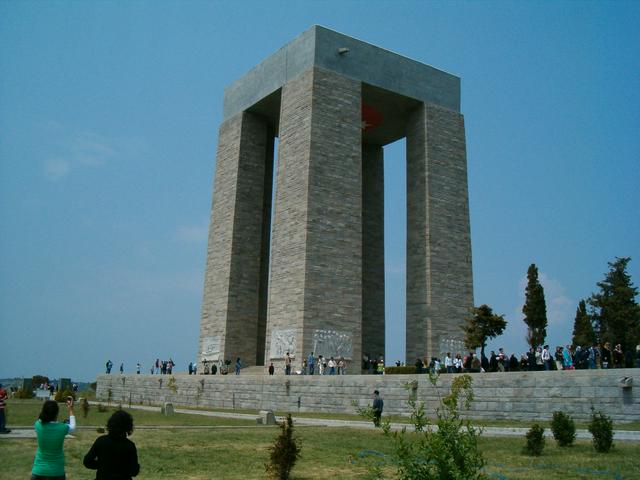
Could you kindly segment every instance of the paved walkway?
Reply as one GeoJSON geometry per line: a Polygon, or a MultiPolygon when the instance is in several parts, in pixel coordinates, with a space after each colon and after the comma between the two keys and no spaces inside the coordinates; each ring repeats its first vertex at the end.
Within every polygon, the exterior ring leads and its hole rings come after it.
{"type": "MultiPolygon", "coordinates": [[[[347,427],[352,428],[371,429],[375,428],[371,422],[355,420],[323,419],[292,416],[295,425],[302,426],[347,427]]],[[[179,414],[188,414],[212,417],[251,420],[255,421],[258,415],[254,414],[197,410],[175,408],[175,412],[179,414]]],[[[525,427],[483,427],[483,435],[494,437],[524,437],[529,429],[525,427]]],[[[35,438],[35,433],[32,427],[15,427],[10,434],[0,435],[0,439],[5,438],[35,438]]],[[[614,430],[614,441],[640,441],[640,431],[632,430],[614,430]]],[[[136,426],[136,429],[169,428],[183,428],[187,429],[202,428],[239,428],[238,426],[203,426],[199,427],[189,426],[136,426]]],[[[584,429],[577,429],[576,434],[576,439],[592,439],[591,433],[584,429]]],[[[132,405],[131,409],[159,412],[159,407],[132,405]]],[[[391,423],[392,430],[411,429],[411,425],[404,423],[391,423]]],[[[551,429],[545,428],[545,436],[552,437],[551,429]]],[[[265,428],[257,424],[256,426],[245,426],[241,428],[265,428]]],[[[95,426],[89,427],[78,426],[79,429],[95,429],[95,426]]],[[[277,416],[277,421],[282,421],[285,417],[277,416]]],[[[90,402],[94,404],[105,402],[90,402]]]]}

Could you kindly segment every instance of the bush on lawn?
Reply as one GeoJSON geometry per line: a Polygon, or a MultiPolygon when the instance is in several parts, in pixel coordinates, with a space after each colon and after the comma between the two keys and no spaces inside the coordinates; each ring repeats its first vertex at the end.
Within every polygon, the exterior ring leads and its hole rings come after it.
{"type": "Polygon", "coordinates": [[[526,443],[523,449],[523,453],[533,456],[539,456],[541,455],[545,445],[544,430],[540,425],[536,423],[531,428],[526,435],[526,443]]]}
{"type": "Polygon", "coordinates": [[[570,416],[560,411],[554,411],[551,426],[551,430],[556,441],[559,446],[563,447],[572,445],[576,436],[576,430],[574,421],[570,416]]]}

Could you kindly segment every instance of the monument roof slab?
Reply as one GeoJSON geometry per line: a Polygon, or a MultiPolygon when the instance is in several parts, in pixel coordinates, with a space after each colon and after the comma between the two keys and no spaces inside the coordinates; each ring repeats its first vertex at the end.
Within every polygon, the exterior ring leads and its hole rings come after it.
{"type": "Polygon", "coordinates": [[[378,88],[386,90],[419,101],[435,104],[453,111],[460,111],[460,81],[458,77],[406,57],[318,25],[314,25],[284,46],[225,89],[223,115],[225,119],[250,108],[262,100],[278,91],[283,85],[301,73],[315,66],[329,70],[378,88]]]}

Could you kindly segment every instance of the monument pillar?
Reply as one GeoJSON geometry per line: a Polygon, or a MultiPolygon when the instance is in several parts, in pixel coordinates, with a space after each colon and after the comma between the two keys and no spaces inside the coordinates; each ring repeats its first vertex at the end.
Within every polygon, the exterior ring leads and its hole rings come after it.
{"type": "Polygon", "coordinates": [[[363,250],[363,267],[362,282],[363,286],[362,319],[362,353],[371,358],[385,357],[385,300],[384,241],[384,157],[383,146],[364,143],[362,157],[363,183],[363,230],[362,234],[363,250]]]}
{"type": "Polygon", "coordinates": [[[343,357],[359,362],[361,354],[362,290],[362,173],[360,83],[322,68],[312,68],[282,86],[274,225],[272,233],[271,274],[267,331],[267,362],[281,363],[287,351],[294,357],[294,366],[299,367],[303,358],[312,351],[327,356],[343,357]]]}
{"type": "Polygon", "coordinates": [[[473,302],[473,297],[465,137],[463,116],[457,112],[429,104],[423,104],[409,115],[407,130],[407,291],[406,360],[410,365],[418,358],[440,357],[449,350],[453,354],[464,351],[461,328],[473,302]]]}
{"type": "Polygon", "coordinates": [[[242,112],[225,121],[220,127],[216,165],[216,185],[213,200],[207,256],[200,336],[200,348],[199,369],[205,359],[209,362],[228,359],[235,361],[231,356],[239,356],[249,364],[255,364],[258,347],[260,316],[264,317],[266,310],[261,313],[260,296],[267,288],[265,270],[268,260],[269,205],[271,201],[271,176],[273,157],[273,135],[264,119],[257,115],[247,112],[242,112]]]}

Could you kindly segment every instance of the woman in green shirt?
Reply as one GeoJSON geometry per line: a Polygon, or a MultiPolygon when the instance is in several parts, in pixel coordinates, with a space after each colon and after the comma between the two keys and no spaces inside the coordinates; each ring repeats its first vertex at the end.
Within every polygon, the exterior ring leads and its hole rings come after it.
{"type": "Polygon", "coordinates": [[[57,420],[59,409],[57,402],[50,400],[45,401],[38,419],[35,424],[38,446],[32,470],[31,480],[65,480],[65,464],[63,446],[65,436],[75,430],[76,423],[73,408],[73,401],[70,397],[66,402],[69,412],[69,423],[59,423],[57,420]]]}

